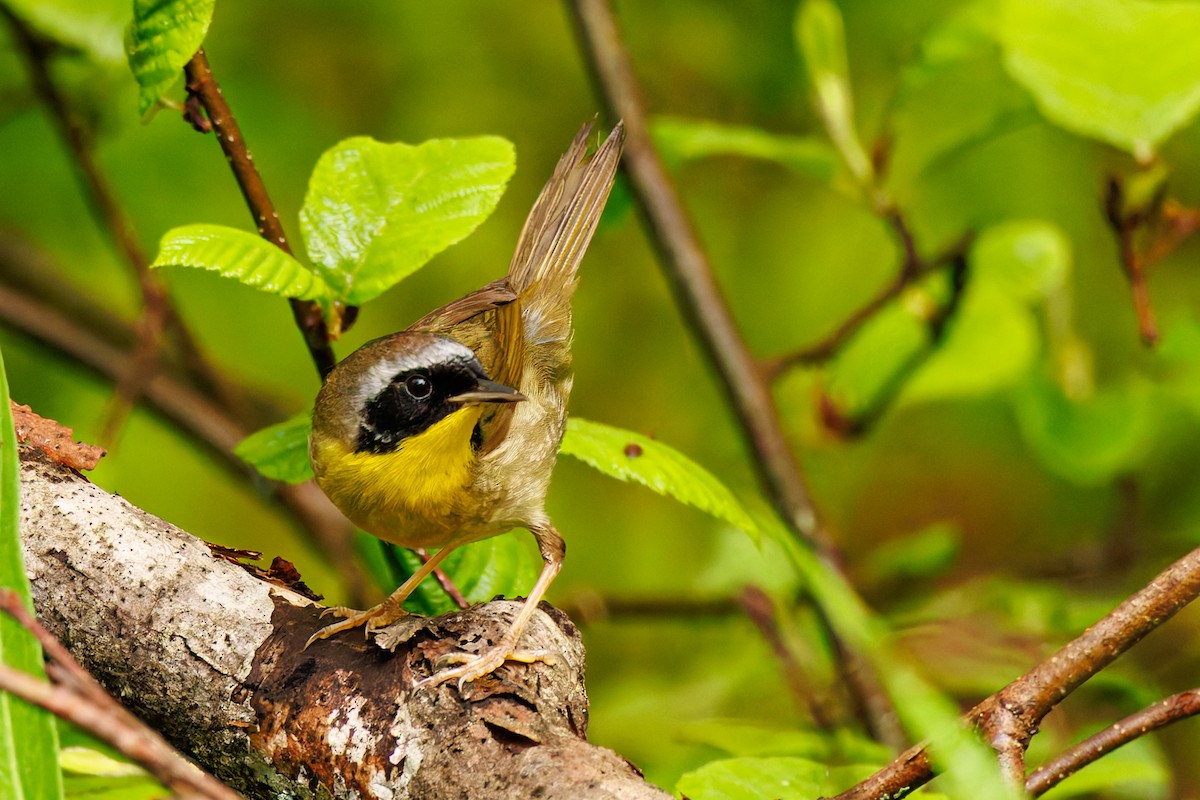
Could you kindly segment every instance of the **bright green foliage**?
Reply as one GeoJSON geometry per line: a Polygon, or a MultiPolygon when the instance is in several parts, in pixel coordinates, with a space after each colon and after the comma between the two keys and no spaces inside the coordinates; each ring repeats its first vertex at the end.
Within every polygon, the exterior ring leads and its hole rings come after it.
{"type": "Polygon", "coordinates": [[[1090,396],[1076,399],[1068,397],[1055,382],[1034,374],[1015,396],[1015,406],[1022,433],[1027,444],[1049,469],[1068,479],[1083,485],[1097,485],[1133,469],[1145,455],[1153,430],[1153,404],[1148,387],[1136,383],[1099,391],[1090,396]]]}
{"type": "Polygon", "coordinates": [[[78,745],[74,746],[64,746],[60,754],[62,767],[65,772],[103,777],[141,777],[147,774],[140,766],[127,761],[119,760],[97,749],[78,745]]]}
{"type": "Polygon", "coordinates": [[[971,254],[971,279],[974,285],[995,288],[1014,298],[1031,302],[1044,300],[1064,287],[1070,272],[1071,258],[1070,243],[1059,228],[1043,220],[1014,220],[986,228],[974,243],[971,254]]]}
{"type": "Polygon", "coordinates": [[[64,744],[61,755],[66,800],[156,800],[170,793],[138,765],[127,760],[107,746],[95,741],[70,726],[60,725],[64,744]]]}
{"type": "MultiPolygon", "coordinates": [[[[527,594],[537,578],[541,562],[517,534],[494,537],[459,547],[444,560],[441,567],[469,603],[487,602],[497,596],[512,598],[527,594]]],[[[391,592],[413,573],[422,563],[413,551],[387,543],[363,533],[359,540],[359,547],[381,591],[391,592]]],[[[459,607],[432,577],[422,582],[405,603],[405,608],[414,613],[431,616],[454,612],[459,607]]]]}
{"type": "Polygon", "coordinates": [[[195,224],[178,227],[167,232],[161,241],[158,255],[151,267],[182,266],[211,270],[260,290],[281,296],[315,300],[329,294],[325,282],[294,258],[259,236],[237,229],[217,225],[195,224]]]}
{"type": "Polygon", "coordinates": [[[1023,304],[1003,292],[982,284],[968,289],[955,316],[949,324],[946,338],[905,389],[905,401],[911,402],[958,397],[978,396],[1011,386],[1021,379],[1035,358],[1038,346],[1038,333],[1034,316],[1023,304]]]}
{"type": "Polygon", "coordinates": [[[642,435],[587,420],[571,417],[568,422],[560,452],[579,459],[605,474],[618,480],[637,483],[708,513],[756,536],[758,528],[739,501],[716,477],[673,448],[642,435]]]}
{"type": "Polygon", "coordinates": [[[280,423],[262,429],[249,436],[237,445],[234,450],[235,454],[251,465],[267,478],[294,484],[302,483],[312,478],[313,473],[308,451],[308,439],[311,428],[311,412],[304,412],[280,423]]]}
{"type": "Polygon", "coordinates": [[[876,768],[871,766],[831,767],[819,762],[797,757],[782,757],[760,758],[746,757],[714,761],[684,775],[676,786],[677,792],[691,800],[760,800],[767,797],[776,800],[804,800],[833,795],[870,775],[876,768]]]}
{"type": "Polygon", "coordinates": [[[773,161],[801,173],[823,181],[831,181],[837,173],[840,163],[837,153],[824,141],[815,137],[775,134],[754,127],[731,125],[718,122],[670,117],[659,117],[654,120],[652,130],[655,143],[663,157],[670,161],[679,162],[715,156],[730,155],[773,161]]]}
{"type": "Polygon", "coordinates": [[[39,32],[53,41],[79,49],[98,62],[110,64],[122,61],[121,33],[130,18],[129,0],[3,0],[3,5],[39,32]]]}
{"type": "MultiPolygon", "coordinates": [[[[58,760],[58,741],[54,718],[47,712],[29,705],[6,693],[0,693],[0,796],[10,800],[50,800],[62,796],[62,783],[58,760]]],[[[29,584],[24,570],[20,537],[20,486],[17,446],[3,361],[0,357],[0,585],[17,593],[28,609],[32,610],[29,584]]],[[[0,615],[0,662],[33,675],[44,675],[41,648],[29,633],[6,615],[0,615]]]]}
{"type": "Polygon", "coordinates": [[[140,87],[139,98],[139,110],[144,114],[159,103],[171,88],[180,80],[183,67],[201,47],[213,15],[215,0],[133,0],[134,18],[125,38],[126,54],[130,68],[140,87]]]}
{"type": "Polygon", "coordinates": [[[341,142],[322,156],[311,177],[300,221],[312,264],[312,269],[260,237],[240,230],[214,225],[187,225],[168,231],[152,266],[180,265],[212,270],[255,288],[288,297],[320,301],[327,310],[334,303],[357,305],[371,300],[428,262],[433,256],[471,233],[494,209],[516,164],[512,144],[498,137],[432,140],[420,145],[386,144],[362,136],[341,142]]]}
{"type": "Polygon", "coordinates": [[[335,299],[355,306],[372,299],[428,262],[430,258],[471,233],[493,211],[516,166],[513,145],[500,137],[431,140],[419,145],[385,144],[365,136],[345,140],[322,155],[312,173],[300,219],[308,253],[316,268],[334,292],[335,299]]]}
{"type": "Polygon", "coordinates": [[[1200,106],[1200,51],[1194,45],[1194,32],[1200,28],[1200,5],[1189,2],[1152,2],[1148,0],[1005,0],[999,33],[1007,66],[1014,78],[1031,91],[1045,116],[1069,130],[1107,142],[1147,160],[1167,137],[1192,120],[1200,106]]]}
{"type": "Polygon", "coordinates": [[[873,169],[855,128],[853,102],[845,51],[844,28],[840,12],[831,0],[803,0],[797,17],[795,33],[800,50],[805,59],[817,106],[824,120],[828,134],[842,156],[848,168],[862,186],[873,181],[873,169]]]}

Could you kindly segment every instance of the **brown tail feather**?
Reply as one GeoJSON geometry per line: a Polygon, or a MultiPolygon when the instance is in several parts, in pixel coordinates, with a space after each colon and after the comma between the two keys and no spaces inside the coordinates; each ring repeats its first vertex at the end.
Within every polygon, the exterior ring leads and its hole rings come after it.
{"type": "Polygon", "coordinates": [[[624,137],[624,127],[618,123],[598,150],[585,160],[586,145],[594,123],[588,123],[578,132],[566,154],[562,157],[530,213],[522,232],[508,274],[509,285],[519,295],[526,328],[526,341],[531,342],[563,340],[570,336],[570,300],[573,293],[579,264],[594,232],[608,197],[618,164],[624,137]]]}

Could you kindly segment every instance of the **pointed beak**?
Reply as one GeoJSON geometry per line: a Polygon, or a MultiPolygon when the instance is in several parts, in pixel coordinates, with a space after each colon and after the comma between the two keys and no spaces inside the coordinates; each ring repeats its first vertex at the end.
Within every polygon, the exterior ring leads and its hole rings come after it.
{"type": "Polygon", "coordinates": [[[449,402],[466,404],[519,402],[528,399],[511,387],[486,379],[480,379],[472,390],[448,398],[449,402]]]}

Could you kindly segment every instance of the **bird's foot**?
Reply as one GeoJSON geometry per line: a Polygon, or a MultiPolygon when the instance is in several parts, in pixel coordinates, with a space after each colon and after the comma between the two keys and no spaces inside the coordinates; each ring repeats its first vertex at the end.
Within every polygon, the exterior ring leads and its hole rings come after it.
{"type": "Polygon", "coordinates": [[[368,636],[377,629],[392,625],[410,614],[400,604],[389,598],[371,608],[361,611],[344,607],[331,607],[324,610],[321,615],[322,618],[331,615],[345,617],[342,620],[322,628],[312,635],[305,644],[305,649],[318,640],[327,638],[339,632],[361,626],[364,628],[364,636],[368,636]]]}
{"type": "Polygon", "coordinates": [[[436,659],[434,666],[437,672],[417,683],[416,688],[431,688],[447,682],[456,681],[460,690],[467,683],[492,673],[506,662],[510,661],[530,664],[540,662],[553,666],[558,663],[557,654],[547,650],[517,650],[512,642],[502,641],[478,654],[458,652],[448,653],[436,659]],[[447,669],[443,668],[453,664],[460,665],[447,669]]]}

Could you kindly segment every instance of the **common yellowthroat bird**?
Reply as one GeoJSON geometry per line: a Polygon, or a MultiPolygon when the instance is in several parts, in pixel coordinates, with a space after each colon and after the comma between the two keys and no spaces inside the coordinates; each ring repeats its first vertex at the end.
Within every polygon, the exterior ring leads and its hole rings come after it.
{"type": "Polygon", "coordinates": [[[351,521],[374,536],[409,548],[441,548],[382,603],[364,611],[329,609],[346,618],[319,631],[308,642],[363,625],[368,633],[406,617],[402,603],[454,548],[524,526],[535,536],[544,564],[533,590],[501,639],[477,655],[451,654],[443,663],[458,664],[425,680],[428,685],[457,680],[460,685],[490,673],[507,661],[549,660],[547,654],[516,650],[522,631],[559,570],[565,553],[564,542],[543,508],[552,470],[564,431],[571,376],[571,298],[577,283],[577,270],[603,210],[617,169],[625,132],[620,122],[590,158],[586,154],[590,122],[579,131],[536,201],[522,231],[507,276],[426,315],[408,329],[365,344],[331,371],[316,400],[309,451],[318,485],[351,521]]]}

